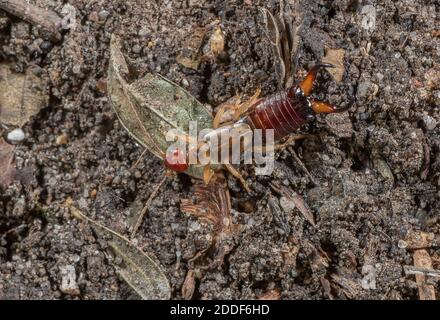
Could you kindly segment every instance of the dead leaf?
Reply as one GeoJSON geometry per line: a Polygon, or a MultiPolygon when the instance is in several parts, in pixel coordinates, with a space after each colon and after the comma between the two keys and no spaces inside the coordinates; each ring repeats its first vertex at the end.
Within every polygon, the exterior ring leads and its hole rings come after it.
{"type": "Polygon", "coordinates": [[[302,23],[302,14],[296,4],[284,4],[284,2],[280,1],[280,7],[279,16],[274,16],[271,12],[266,9],[262,9],[263,17],[265,22],[267,39],[269,40],[274,54],[276,63],[275,68],[278,74],[279,80],[279,89],[283,89],[292,85],[296,71],[297,62],[299,50],[298,51],[300,38],[299,33],[302,23]]]}
{"type": "Polygon", "coordinates": [[[36,114],[48,104],[48,96],[46,92],[45,86],[41,78],[35,76],[31,70],[28,68],[24,74],[12,72],[9,65],[5,63],[0,63],[0,122],[7,125],[21,127],[28,122],[30,118],[36,114]]]}
{"type": "Polygon", "coordinates": [[[171,293],[169,282],[161,268],[146,254],[129,240],[118,233],[91,219],[84,215],[80,210],[73,206],[73,201],[70,197],[66,202],[66,206],[70,209],[70,213],[76,218],[80,220],[84,220],[90,223],[112,239],[109,243],[115,254],[122,259],[123,264],[119,265],[114,264],[114,266],[120,276],[142,299],[149,300],[155,299],[166,300],[170,299],[171,293]]]}
{"type": "Polygon", "coordinates": [[[14,179],[16,171],[15,167],[12,163],[13,158],[14,154],[15,146],[8,144],[4,139],[0,137],[0,187],[6,188],[14,179]]]}
{"type": "Polygon", "coordinates": [[[327,70],[333,77],[337,83],[341,82],[343,78],[345,70],[344,64],[345,50],[343,49],[331,49],[331,48],[326,50],[326,55],[321,62],[325,63],[329,63],[334,65],[336,67],[332,68],[327,68],[327,70]]]}
{"type": "Polygon", "coordinates": [[[177,62],[187,68],[193,69],[194,70],[198,70],[200,64],[202,60],[202,56],[201,49],[207,32],[206,28],[202,27],[198,27],[193,30],[186,38],[186,40],[183,45],[182,49],[176,59],[177,62]]]}
{"type": "MultiPolygon", "coordinates": [[[[185,136],[188,131],[191,121],[197,121],[197,126],[199,130],[212,127],[213,117],[210,111],[187,91],[171,81],[157,74],[147,73],[144,77],[131,82],[133,76],[130,72],[124,56],[120,48],[120,39],[113,34],[110,45],[110,57],[108,75],[108,93],[114,109],[121,123],[134,139],[160,159],[164,159],[168,148],[175,142],[167,140],[167,134],[172,130],[179,135],[185,136]]],[[[204,166],[199,164],[191,164],[185,173],[196,178],[202,178],[204,166]]],[[[212,165],[213,169],[220,169],[221,165],[212,165]]]]}
{"type": "Polygon", "coordinates": [[[435,30],[432,32],[432,36],[435,37],[440,37],[440,30],[435,30]]]}
{"type": "Polygon", "coordinates": [[[281,293],[277,290],[269,290],[259,297],[258,300],[279,300],[281,296],[281,293]]]}
{"type": "Polygon", "coordinates": [[[231,214],[231,206],[229,190],[223,175],[220,173],[216,175],[216,180],[211,182],[207,185],[201,182],[196,185],[195,196],[197,203],[189,199],[181,199],[181,210],[197,218],[206,223],[214,225],[214,229],[213,233],[211,246],[199,253],[192,259],[193,261],[205,258],[212,260],[206,264],[207,268],[211,268],[215,265],[221,265],[226,254],[232,249],[225,242],[233,236],[241,231],[242,226],[233,224],[231,214]]]}
{"type": "Polygon", "coordinates": [[[272,182],[270,185],[274,191],[278,193],[282,196],[281,201],[280,199],[283,209],[289,211],[294,209],[298,209],[303,216],[308,222],[314,226],[316,226],[316,223],[314,215],[308,207],[304,199],[298,194],[287,187],[272,182]]]}
{"type": "Polygon", "coordinates": [[[182,286],[181,293],[182,291],[182,297],[186,300],[190,300],[192,297],[194,293],[195,289],[195,274],[193,270],[189,270],[186,275],[184,282],[182,286]]]}

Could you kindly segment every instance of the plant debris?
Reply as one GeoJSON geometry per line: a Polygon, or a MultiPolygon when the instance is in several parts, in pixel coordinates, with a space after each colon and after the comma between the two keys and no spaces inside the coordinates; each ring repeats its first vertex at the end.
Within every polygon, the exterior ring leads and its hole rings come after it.
{"type": "Polygon", "coordinates": [[[6,188],[14,179],[16,171],[15,167],[12,162],[14,155],[14,151],[15,147],[13,145],[6,143],[4,139],[0,137],[0,188],[6,188]]]}
{"type": "Polygon", "coordinates": [[[225,242],[233,236],[237,234],[241,231],[242,227],[233,223],[231,215],[231,207],[229,190],[225,184],[223,174],[217,174],[217,181],[214,181],[207,185],[202,182],[197,183],[195,187],[194,197],[198,200],[195,204],[191,199],[181,199],[181,210],[189,214],[206,223],[214,225],[211,246],[202,252],[200,252],[191,260],[204,260],[208,257],[210,261],[204,266],[211,268],[218,265],[222,265],[224,257],[232,248],[228,246],[225,242]],[[212,253],[210,257],[205,256],[208,253],[212,253]]]}
{"type": "Polygon", "coordinates": [[[116,256],[120,257],[124,263],[121,264],[113,263],[120,276],[141,298],[146,300],[157,299],[165,300],[170,299],[171,291],[168,280],[159,266],[146,254],[129,240],[116,232],[85,216],[80,210],[73,206],[73,200],[67,199],[66,204],[73,216],[78,219],[86,221],[90,223],[106,236],[110,237],[109,245],[111,246],[116,256]]]}
{"type": "Polygon", "coordinates": [[[4,63],[0,63],[0,123],[7,125],[21,127],[28,122],[30,118],[40,112],[41,109],[47,106],[48,98],[43,80],[34,74],[30,68],[26,69],[25,74],[11,72],[11,65],[4,63]]]}
{"type": "Polygon", "coordinates": [[[336,82],[336,83],[340,83],[343,79],[344,74],[345,70],[344,65],[345,50],[343,49],[333,49],[329,48],[326,50],[326,54],[325,56],[322,60],[323,63],[329,63],[335,66],[334,68],[327,68],[327,71],[332,75],[336,82]]]}

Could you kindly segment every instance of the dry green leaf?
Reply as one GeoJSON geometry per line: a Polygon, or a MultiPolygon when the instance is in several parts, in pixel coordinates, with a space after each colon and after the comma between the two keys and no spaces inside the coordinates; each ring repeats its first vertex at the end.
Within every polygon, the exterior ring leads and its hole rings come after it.
{"type": "Polygon", "coordinates": [[[66,202],[67,207],[69,207],[71,213],[75,218],[88,221],[112,239],[109,243],[116,255],[120,257],[123,261],[123,265],[114,265],[120,275],[127,283],[141,298],[146,300],[157,299],[165,300],[170,299],[171,291],[169,282],[162,270],[151,258],[129,240],[123,236],[84,215],[81,211],[72,205],[73,200],[69,199],[66,202]]]}
{"type": "MultiPolygon", "coordinates": [[[[159,75],[148,73],[142,78],[131,83],[127,80],[130,76],[125,59],[119,48],[119,40],[113,35],[110,47],[111,53],[109,67],[109,76],[108,91],[113,107],[125,129],[142,145],[158,157],[164,159],[167,149],[174,142],[166,140],[166,135],[172,128],[181,134],[187,134],[190,121],[196,121],[199,130],[212,127],[213,119],[212,114],[196,99],[185,90],[176,84],[159,75]]],[[[197,178],[203,177],[203,166],[191,165],[186,173],[197,178]]]]}
{"type": "Polygon", "coordinates": [[[327,49],[326,51],[326,55],[321,62],[325,63],[329,63],[334,65],[336,67],[332,68],[327,68],[327,70],[333,77],[337,83],[341,82],[345,71],[344,64],[345,50],[343,49],[327,49]]]}
{"type": "Polygon", "coordinates": [[[48,97],[45,91],[42,79],[34,75],[31,70],[28,69],[24,74],[18,73],[14,73],[10,70],[9,65],[5,63],[0,63],[0,122],[7,125],[21,127],[29,121],[29,118],[36,114],[48,104],[48,97]]]}

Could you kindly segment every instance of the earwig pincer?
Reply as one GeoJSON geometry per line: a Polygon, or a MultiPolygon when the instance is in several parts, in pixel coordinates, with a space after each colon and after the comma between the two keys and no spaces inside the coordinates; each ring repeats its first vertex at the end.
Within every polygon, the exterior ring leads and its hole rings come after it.
{"type": "Polygon", "coordinates": [[[315,118],[315,114],[324,113],[344,112],[347,108],[337,108],[326,102],[315,100],[310,97],[313,89],[318,70],[323,67],[330,68],[335,66],[328,64],[318,64],[311,69],[304,80],[298,85],[259,100],[251,106],[247,112],[239,121],[247,123],[252,129],[273,129],[276,141],[281,139],[294,132],[307,122],[315,118]]]}

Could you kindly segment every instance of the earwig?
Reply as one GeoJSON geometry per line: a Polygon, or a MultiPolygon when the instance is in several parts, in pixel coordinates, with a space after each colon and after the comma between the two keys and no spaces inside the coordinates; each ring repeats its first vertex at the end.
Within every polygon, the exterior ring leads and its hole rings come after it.
{"type": "Polygon", "coordinates": [[[261,99],[255,103],[243,117],[238,121],[246,123],[253,129],[263,129],[261,130],[274,129],[275,140],[279,140],[294,132],[307,122],[314,119],[314,114],[321,113],[332,113],[345,111],[348,108],[337,108],[327,103],[310,98],[310,94],[312,93],[315,80],[319,69],[325,67],[335,67],[330,64],[318,64],[310,70],[305,79],[299,85],[291,87],[284,91],[278,92],[271,96],[261,99]]]}
{"type": "MultiPolygon", "coordinates": [[[[317,100],[310,98],[319,69],[334,67],[332,64],[318,64],[312,68],[302,82],[285,90],[276,93],[271,96],[257,100],[245,110],[240,110],[242,113],[236,116],[237,120],[231,123],[221,125],[203,137],[202,141],[210,144],[210,154],[215,155],[219,158],[222,151],[227,147],[232,145],[232,136],[228,136],[228,140],[224,141],[221,137],[223,132],[231,132],[234,130],[236,137],[240,143],[240,149],[242,152],[251,146],[244,144],[239,138],[256,129],[261,129],[264,136],[265,130],[274,129],[274,140],[278,141],[293,133],[297,130],[304,124],[314,119],[316,114],[323,113],[330,113],[343,112],[349,108],[337,108],[326,102],[317,100]]],[[[170,169],[179,172],[186,170],[187,166],[187,161],[180,150],[175,149],[167,157],[165,164],[170,169]]],[[[191,152],[198,152],[197,148],[191,152]]]]}

